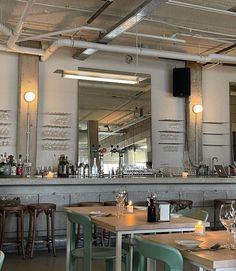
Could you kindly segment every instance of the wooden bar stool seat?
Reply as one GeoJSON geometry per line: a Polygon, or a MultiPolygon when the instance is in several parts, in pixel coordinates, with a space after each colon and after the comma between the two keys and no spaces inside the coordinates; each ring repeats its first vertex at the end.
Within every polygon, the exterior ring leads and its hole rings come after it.
{"type": "Polygon", "coordinates": [[[16,216],[17,228],[17,236],[15,241],[13,242],[17,244],[18,253],[19,255],[21,249],[24,260],[25,258],[24,239],[24,213],[26,209],[26,206],[20,204],[11,206],[8,204],[5,205],[5,207],[3,203],[1,206],[0,204],[0,222],[1,220],[0,227],[0,250],[3,250],[3,246],[5,241],[5,232],[7,227],[6,223],[8,215],[13,214],[17,215],[16,216]]]}
{"type": "Polygon", "coordinates": [[[46,215],[47,233],[46,240],[42,240],[47,244],[48,251],[49,253],[52,246],[53,254],[55,257],[56,255],[55,241],[54,230],[54,219],[56,208],[56,204],[50,203],[41,203],[37,204],[32,204],[28,205],[29,219],[29,230],[28,235],[27,250],[31,259],[33,256],[35,243],[36,241],[36,233],[37,219],[40,213],[44,213],[46,215]]]}

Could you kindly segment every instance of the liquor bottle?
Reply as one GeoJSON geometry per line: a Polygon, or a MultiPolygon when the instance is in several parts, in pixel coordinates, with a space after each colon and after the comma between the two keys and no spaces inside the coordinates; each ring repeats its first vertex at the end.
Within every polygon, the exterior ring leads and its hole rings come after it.
{"type": "Polygon", "coordinates": [[[3,175],[4,173],[4,163],[3,154],[1,154],[0,157],[0,175],[3,175]]]}
{"type": "Polygon", "coordinates": [[[152,222],[150,223],[156,222],[156,207],[154,203],[154,199],[152,198],[150,198],[150,203],[147,210],[147,222],[152,222]]]}
{"type": "Polygon", "coordinates": [[[23,169],[22,156],[23,155],[19,154],[19,158],[17,162],[16,174],[20,176],[24,175],[23,174],[23,169]]]}
{"type": "Polygon", "coordinates": [[[9,155],[8,160],[10,161],[8,162],[10,166],[10,175],[14,175],[12,176],[16,175],[16,163],[15,159],[13,155],[9,155]]]}
{"type": "Polygon", "coordinates": [[[67,157],[63,154],[62,155],[61,154],[59,158],[58,169],[58,177],[68,177],[69,175],[68,165],[69,165],[67,157]]]}
{"type": "Polygon", "coordinates": [[[94,160],[92,168],[92,176],[95,177],[97,176],[97,168],[96,157],[94,157],[94,160]]]}

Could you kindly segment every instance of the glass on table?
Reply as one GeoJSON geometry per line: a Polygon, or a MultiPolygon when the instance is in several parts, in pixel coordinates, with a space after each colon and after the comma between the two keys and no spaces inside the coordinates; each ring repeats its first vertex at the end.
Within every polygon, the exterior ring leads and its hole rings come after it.
{"type": "Polygon", "coordinates": [[[226,246],[227,248],[231,248],[231,235],[233,224],[234,224],[236,219],[236,215],[235,210],[233,206],[233,202],[229,203],[226,203],[221,205],[220,209],[219,218],[222,224],[226,229],[227,231],[227,242],[226,246]]]}

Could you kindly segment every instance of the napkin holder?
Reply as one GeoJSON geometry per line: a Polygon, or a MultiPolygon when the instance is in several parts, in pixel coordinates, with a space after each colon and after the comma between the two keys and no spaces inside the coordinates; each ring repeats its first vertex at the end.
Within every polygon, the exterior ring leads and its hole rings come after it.
{"type": "Polygon", "coordinates": [[[166,202],[158,202],[159,207],[160,211],[160,217],[159,221],[161,222],[162,220],[162,222],[166,221],[170,221],[170,203],[166,202]]]}

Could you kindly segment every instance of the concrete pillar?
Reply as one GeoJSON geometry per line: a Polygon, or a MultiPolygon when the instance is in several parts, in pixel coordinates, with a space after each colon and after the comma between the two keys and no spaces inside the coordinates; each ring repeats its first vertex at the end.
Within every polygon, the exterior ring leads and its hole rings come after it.
{"type": "Polygon", "coordinates": [[[19,62],[18,91],[18,108],[17,131],[17,138],[16,147],[17,155],[22,154],[23,162],[26,158],[26,143],[27,121],[27,107],[29,111],[30,133],[29,159],[32,163],[32,173],[35,173],[36,162],[37,142],[37,126],[38,104],[38,80],[39,60],[39,56],[23,55],[19,55],[19,62]],[[29,91],[34,92],[35,96],[35,100],[28,104],[24,98],[24,94],[29,91]]]}
{"type": "MultiPolygon", "coordinates": [[[[188,151],[190,164],[198,166],[200,161],[201,162],[203,157],[202,154],[202,113],[195,114],[193,111],[193,106],[197,104],[203,105],[202,102],[202,65],[197,63],[192,62],[188,62],[187,67],[191,68],[191,96],[186,99],[186,109],[187,125],[186,129],[188,140],[188,151]]],[[[187,158],[185,152],[185,163],[187,158]]]]}
{"type": "Polygon", "coordinates": [[[94,157],[98,158],[97,159],[97,167],[99,163],[98,156],[99,158],[99,156],[98,152],[92,152],[93,148],[93,146],[96,148],[98,148],[99,143],[98,136],[98,121],[90,120],[87,122],[88,140],[88,160],[90,168],[90,170],[93,164],[94,157]]]}

